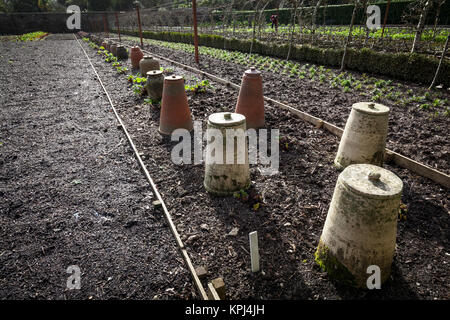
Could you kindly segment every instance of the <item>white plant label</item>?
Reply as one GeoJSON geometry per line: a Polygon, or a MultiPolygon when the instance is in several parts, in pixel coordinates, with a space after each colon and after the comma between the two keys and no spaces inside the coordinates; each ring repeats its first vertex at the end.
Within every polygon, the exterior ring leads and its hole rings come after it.
{"type": "Polygon", "coordinates": [[[249,233],[250,246],[251,264],[251,268],[252,272],[258,272],[260,268],[259,263],[260,256],[259,258],[258,238],[257,231],[256,231],[249,233]]]}

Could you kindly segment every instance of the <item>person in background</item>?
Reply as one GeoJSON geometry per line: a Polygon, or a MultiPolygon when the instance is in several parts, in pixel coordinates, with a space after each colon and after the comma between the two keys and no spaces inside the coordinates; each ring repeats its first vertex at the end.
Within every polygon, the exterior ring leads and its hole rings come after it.
{"type": "Polygon", "coordinates": [[[275,25],[275,29],[277,32],[278,28],[278,19],[277,15],[273,14],[270,19],[272,23],[271,28],[273,29],[275,25]]]}

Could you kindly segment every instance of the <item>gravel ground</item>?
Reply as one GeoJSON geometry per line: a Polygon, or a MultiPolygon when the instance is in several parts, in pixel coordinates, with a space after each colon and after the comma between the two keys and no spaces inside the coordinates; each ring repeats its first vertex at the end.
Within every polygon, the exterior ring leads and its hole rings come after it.
{"type": "Polygon", "coordinates": [[[160,211],[153,209],[152,202],[155,198],[141,171],[122,130],[117,127],[117,122],[87,60],[77,41],[67,40],[67,35],[56,35],[45,41],[24,43],[0,42],[0,63],[2,71],[0,75],[0,127],[0,251],[0,299],[107,299],[112,298],[155,299],[180,299],[197,298],[189,274],[177,249],[175,241],[160,211]],[[69,274],[65,272],[70,265],[78,265],[81,271],[81,290],[68,290],[66,285],[69,274]]]}

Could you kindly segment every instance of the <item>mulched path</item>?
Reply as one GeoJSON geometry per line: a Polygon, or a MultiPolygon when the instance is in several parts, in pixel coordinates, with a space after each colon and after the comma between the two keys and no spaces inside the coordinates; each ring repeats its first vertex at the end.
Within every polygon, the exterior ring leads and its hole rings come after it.
{"type": "MultiPolygon", "coordinates": [[[[0,299],[154,299],[188,299],[198,297],[191,283],[191,278],[177,249],[175,241],[161,213],[153,208],[152,203],[155,198],[115,117],[92,69],[78,43],[70,34],[71,41],[58,41],[50,40],[24,43],[0,42],[1,87],[0,140],[0,299]],[[66,285],[69,274],[65,272],[70,265],[79,265],[81,272],[81,290],[67,290],[66,285]]],[[[67,39],[67,35],[54,35],[48,39],[67,39]]]]}
{"type": "MultiPolygon", "coordinates": [[[[407,220],[398,223],[397,249],[391,279],[379,290],[372,291],[351,289],[332,282],[315,264],[314,256],[338,174],[332,165],[339,141],[333,136],[302,121],[293,115],[267,104],[266,117],[267,128],[278,128],[282,138],[289,142],[289,147],[280,151],[280,174],[272,176],[260,175],[260,165],[251,165],[252,195],[260,195],[263,199],[262,207],[256,213],[252,208],[253,201],[243,202],[232,197],[217,198],[206,193],[203,186],[204,165],[174,165],[169,155],[175,143],[157,133],[159,122],[159,108],[143,103],[143,97],[136,97],[125,75],[120,75],[93,50],[83,43],[134,140],[170,211],[195,266],[205,266],[209,271],[206,281],[221,276],[227,285],[227,297],[233,299],[255,298],[260,299],[450,299],[448,264],[450,260],[448,231],[450,226],[448,191],[431,181],[396,166],[386,165],[386,168],[396,173],[404,182],[403,202],[408,206],[407,220]],[[258,230],[262,272],[254,275],[250,271],[248,232],[258,230]],[[239,229],[235,236],[229,234],[234,227],[239,229]]],[[[212,87],[204,93],[188,96],[193,119],[201,121],[205,130],[207,116],[215,112],[233,110],[237,97],[237,92],[215,82],[212,87]]],[[[188,83],[198,76],[161,61],[161,66],[173,68],[175,74],[184,75],[188,83]]],[[[181,54],[158,48],[152,48],[157,52],[186,63],[190,60],[181,54]]],[[[228,77],[237,83],[246,68],[242,67],[228,77]]],[[[220,76],[228,65],[220,61],[224,66],[212,71],[220,76]]],[[[318,93],[302,103],[314,105],[318,93]]],[[[265,78],[266,86],[276,86],[265,78]]]]}
{"type": "MultiPolygon", "coordinates": [[[[392,101],[380,101],[390,107],[389,131],[387,141],[387,148],[448,174],[450,174],[450,152],[449,137],[450,117],[441,115],[447,106],[437,107],[432,112],[418,109],[419,103],[409,104],[405,106],[395,106],[392,101]],[[436,111],[440,113],[438,117],[433,116],[436,111]]],[[[368,101],[369,97],[363,96],[358,91],[354,91],[346,93],[337,88],[331,88],[328,84],[302,79],[292,78],[285,74],[262,71],[264,94],[269,97],[332,123],[339,127],[344,128],[352,106],[355,102],[368,101]]],[[[200,66],[195,63],[193,55],[182,51],[177,51],[162,47],[144,44],[149,51],[168,58],[213,74],[237,84],[240,84],[245,67],[234,63],[219,60],[201,55],[200,60],[200,66]]],[[[420,95],[424,87],[416,84],[394,81],[392,82],[402,86],[402,90],[406,91],[412,89],[413,94],[420,95]]],[[[450,102],[450,92],[443,91],[441,96],[450,102]]],[[[361,74],[354,72],[348,72],[361,81],[361,74]]]]}

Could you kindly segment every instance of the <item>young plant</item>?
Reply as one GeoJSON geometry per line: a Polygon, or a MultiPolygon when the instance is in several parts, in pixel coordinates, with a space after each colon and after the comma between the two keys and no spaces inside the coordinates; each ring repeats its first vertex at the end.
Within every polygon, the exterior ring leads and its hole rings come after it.
{"type": "Polygon", "coordinates": [[[111,63],[112,62],[118,62],[117,56],[116,58],[112,53],[110,53],[106,52],[106,55],[105,62],[111,63]]]}
{"type": "Polygon", "coordinates": [[[133,91],[136,95],[141,96],[145,93],[145,85],[147,80],[145,77],[141,77],[140,74],[135,75],[137,76],[129,75],[128,77],[128,81],[133,83],[132,88],[133,91]]]}
{"type": "MultiPolygon", "coordinates": [[[[209,80],[201,80],[203,81],[198,81],[193,85],[185,85],[185,90],[189,92],[192,92],[194,95],[198,93],[206,92],[206,89],[211,87],[209,80]]],[[[196,79],[195,79],[193,80],[198,80],[196,79]]]]}
{"type": "Polygon", "coordinates": [[[431,108],[431,105],[427,103],[423,103],[425,104],[421,104],[419,107],[420,110],[427,110],[431,108]]]}
{"type": "Polygon", "coordinates": [[[126,67],[125,67],[120,66],[116,67],[117,72],[120,74],[125,74],[128,70],[128,68],[126,67]]]}
{"type": "Polygon", "coordinates": [[[158,100],[149,98],[145,98],[147,99],[144,99],[144,103],[147,104],[148,104],[154,107],[158,107],[159,109],[161,102],[162,101],[158,100]]]}

